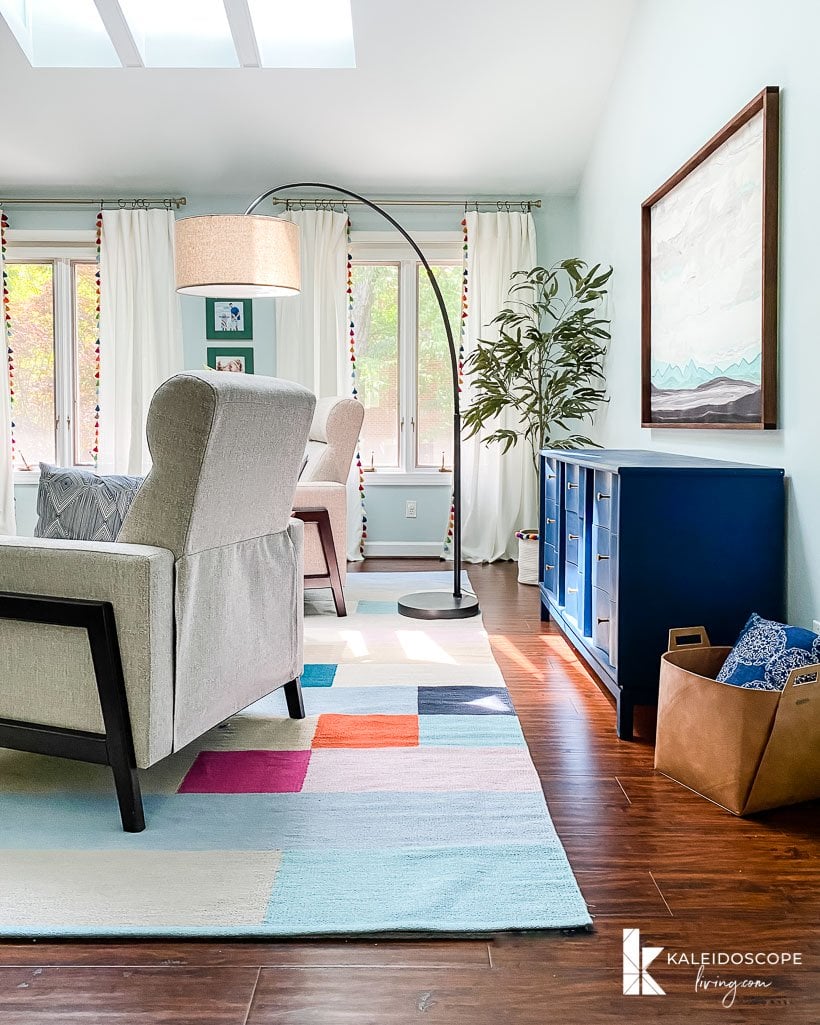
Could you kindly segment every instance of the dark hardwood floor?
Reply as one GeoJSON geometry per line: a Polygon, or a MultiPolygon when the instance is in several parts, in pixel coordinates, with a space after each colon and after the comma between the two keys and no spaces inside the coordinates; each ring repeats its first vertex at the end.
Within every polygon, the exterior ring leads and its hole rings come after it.
{"type": "MultiPolygon", "coordinates": [[[[512,694],[558,830],[596,923],[593,934],[498,937],[492,941],[402,942],[0,944],[0,1025],[91,1023],[257,1025],[402,1025],[409,1022],[530,1025],[612,1022],[820,1023],[820,808],[817,802],[740,821],[653,771],[650,715],[638,719],[639,739],[629,744],[615,739],[613,706],[553,627],[539,622],[537,588],[518,586],[512,564],[469,568],[496,656],[512,694]],[[760,979],[771,986],[739,991],[732,1007],[721,1006],[722,991],[695,991],[695,967],[666,965],[666,951],[650,968],[666,997],[622,997],[622,928],[640,927],[643,944],[678,952],[800,952],[803,964],[795,967],[706,968],[707,979],[760,979]]],[[[439,569],[433,560],[369,560],[363,570],[439,569]]]]}

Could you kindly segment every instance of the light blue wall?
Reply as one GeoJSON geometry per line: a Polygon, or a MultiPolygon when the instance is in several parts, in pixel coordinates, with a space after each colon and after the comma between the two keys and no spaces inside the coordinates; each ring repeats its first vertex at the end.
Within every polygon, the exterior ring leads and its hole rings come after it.
{"type": "MultiPolygon", "coordinates": [[[[820,29],[820,5],[790,0],[773,5],[767,0],[690,0],[680,3],[651,1],[641,4],[579,193],[578,212],[582,253],[614,264],[610,311],[614,321],[609,370],[610,403],[597,422],[601,441],[608,446],[651,448],[786,467],[788,477],[789,617],[805,626],[820,615],[820,534],[817,529],[817,510],[820,506],[820,465],[818,461],[820,353],[817,337],[817,264],[820,79],[816,43],[820,29]],[[782,86],[780,305],[780,431],[772,432],[643,430],[640,426],[640,203],[766,84],[782,86]]],[[[727,586],[731,586],[731,568],[727,567],[727,586]]]]}
{"type": "MultiPolygon", "coordinates": [[[[370,542],[440,542],[445,531],[450,499],[450,488],[446,485],[417,487],[371,487],[367,493],[368,531],[370,542]],[[405,504],[408,499],[417,501],[417,518],[405,518],[405,504]]],[[[546,197],[541,209],[534,211],[537,231],[539,261],[549,263],[576,253],[575,201],[565,197],[546,197]]],[[[92,209],[36,208],[19,207],[11,213],[12,228],[93,229],[95,213],[92,209]]],[[[205,299],[183,296],[181,300],[185,368],[198,369],[205,365],[208,342],[205,337],[205,299]]],[[[262,374],[276,374],[274,300],[254,300],[254,342],[255,372],[262,374]]],[[[437,207],[397,208],[400,220],[411,231],[433,231],[458,230],[462,214],[458,208],[437,207]]],[[[177,216],[243,211],[249,202],[247,197],[211,195],[188,197],[188,204],[177,216]]],[[[26,485],[16,487],[18,533],[30,534],[36,520],[36,488],[26,485]]],[[[389,226],[372,211],[351,207],[354,230],[384,230],[389,226]]]]}

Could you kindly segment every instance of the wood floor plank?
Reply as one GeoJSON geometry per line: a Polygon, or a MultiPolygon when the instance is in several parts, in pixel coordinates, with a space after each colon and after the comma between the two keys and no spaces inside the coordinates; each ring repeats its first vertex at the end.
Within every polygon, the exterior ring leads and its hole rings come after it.
{"type": "Polygon", "coordinates": [[[0,1021],[5,1025],[65,1025],[82,1022],[96,1025],[244,1025],[260,971],[254,968],[144,968],[18,967],[0,969],[0,1021]]]}
{"type": "Polygon", "coordinates": [[[519,963],[510,968],[499,967],[488,973],[410,969],[300,971],[268,969],[262,971],[247,1025],[380,1025],[403,1025],[421,1021],[435,1025],[463,1022],[472,1025],[544,1025],[551,1022],[586,1023],[660,1022],[675,1025],[726,1023],[741,1025],[784,1020],[795,1025],[817,1025],[810,1003],[811,992],[818,980],[815,972],[759,971],[772,987],[760,996],[738,996],[734,1009],[726,1010],[715,993],[694,993],[694,972],[690,969],[666,969],[663,976],[668,995],[664,998],[638,999],[621,994],[620,955],[615,965],[559,966],[552,963],[519,963]]]}

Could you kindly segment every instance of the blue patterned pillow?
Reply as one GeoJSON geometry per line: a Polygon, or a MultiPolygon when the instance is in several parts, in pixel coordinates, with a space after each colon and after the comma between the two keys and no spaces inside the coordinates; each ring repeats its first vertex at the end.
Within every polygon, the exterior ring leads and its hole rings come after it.
{"type": "Polygon", "coordinates": [[[93,541],[115,541],[127,512],[144,478],[132,476],[103,476],[89,471],[56,467],[40,462],[40,479],[37,500],[38,519],[34,532],[35,537],[93,541]]]}
{"type": "Polygon", "coordinates": [[[782,691],[792,670],[820,662],[820,636],[806,629],[787,625],[764,619],[754,613],[744,627],[735,645],[717,676],[718,681],[749,689],[782,691]]]}

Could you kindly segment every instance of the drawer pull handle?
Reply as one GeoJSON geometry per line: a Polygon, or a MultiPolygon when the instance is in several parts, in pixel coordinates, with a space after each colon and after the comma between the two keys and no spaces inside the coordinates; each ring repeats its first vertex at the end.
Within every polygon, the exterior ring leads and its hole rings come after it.
{"type": "Polygon", "coordinates": [[[555,479],[556,474],[548,474],[546,477],[547,480],[550,480],[555,479]]]}
{"type": "Polygon", "coordinates": [[[553,518],[546,518],[546,524],[553,524],[557,521],[553,518]]]}
{"type": "Polygon", "coordinates": [[[600,625],[601,624],[610,622],[609,618],[604,618],[598,617],[596,622],[600,625]]]}
{"type": "Polygon", "coordinates": [[[574,534],[568,534],[568,540],[574,541],[575,540],[579,540],[580,535],[574,534]]]}
{"type": "Polygon", "coordinates": [[[597,561],[606,561],[610,559],[610,556],[606,555],[597,554],[596,557],[597,561]]]}
{"type": "Polygon", "coordinates": [[[545,570],[548,571],[555,569],[555,566],[550,564],[545,564],[545,570]]]}
{"type": "Polygon", "coordinates": [[[574,588],[568,587],[566,592],[573,594],[578,593],[578,588],[574,588]]]}
{"type": "Polygon", "coordinates": [[[607,494],[601,493],[603,492],[598,492],[596,496],[597,500],[599,501],[606,500],[610,499],[611,496],[607,494]]]}
{"type": "Polygon", "coordinates": [[[568,482],[567,485],[567,490],[576,489],[580,486],[579,485],[578,483],[568,482]]]}

